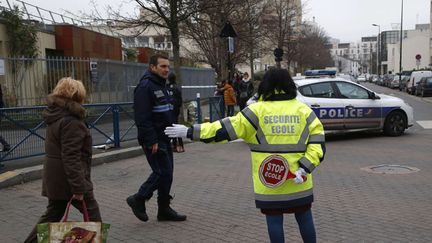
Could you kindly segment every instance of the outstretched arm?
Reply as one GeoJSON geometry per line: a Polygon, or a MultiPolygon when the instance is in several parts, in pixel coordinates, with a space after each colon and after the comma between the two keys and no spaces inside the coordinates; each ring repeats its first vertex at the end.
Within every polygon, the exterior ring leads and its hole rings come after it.
{"type": "Polygon", "coordinates": [[[183,125],[175,124],[171,127],[166,127],[165,134],[170,137],[178,137],[189,138],[196,141],[201,141],[207,143],[224,143],[241,138],[247,142],[254,141],[255,137],[256,130],[255,129],[242,112],[240,112],[235,116],[229,117],[210,123],[196,124],[189,128],[183,125]]]}

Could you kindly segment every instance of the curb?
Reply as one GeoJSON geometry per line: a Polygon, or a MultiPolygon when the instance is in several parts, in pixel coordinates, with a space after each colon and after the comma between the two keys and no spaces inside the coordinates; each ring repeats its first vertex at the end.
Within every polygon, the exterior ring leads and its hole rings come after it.
{"type": "MultiPolygon", "coordinates": [[[[0,174],[0,189],[5,188],[16,185],[21,184],[42,178],[43,165],[38,165],[29,167],[5,172],[0,174]]],[[[113,151],[96,154],[92,156],[92,166],[108,163],[139,156],[144,154],[140,146],[135,146],[137,147],[132,147],[113,151]]]]}

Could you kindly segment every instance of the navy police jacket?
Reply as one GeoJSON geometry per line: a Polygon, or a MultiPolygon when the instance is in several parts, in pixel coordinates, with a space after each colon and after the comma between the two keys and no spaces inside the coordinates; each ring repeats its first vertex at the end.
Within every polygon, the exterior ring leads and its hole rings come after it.
{"type": "Polygon", "coordinates": [[[169,138],[164,133],[165,128],[173,124],[174,120],[172,100],[171,92],[169,92],[166,86],[166,79],[163,78],[147,70],[134,91],[134,111],[135,123],[138,129],[138,140],[139,144],[149,147],[156,143],[169,143],[169,138]]]}

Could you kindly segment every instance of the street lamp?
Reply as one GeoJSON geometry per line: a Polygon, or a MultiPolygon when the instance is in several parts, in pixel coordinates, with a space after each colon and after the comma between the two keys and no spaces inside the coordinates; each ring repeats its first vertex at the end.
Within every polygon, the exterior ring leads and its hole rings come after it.
{"type": "Polygon", "coordinates": [[[399,85],[401,85],[402,68],[402,46],[403,24],[403,0],[401,2],[401,19],[400,36],[400,49],[399,72],[399,85]]]}
{"type": "Polygon", "coordinates": [[[380,25],[378,24],[372,24],[372,26],[374,26],[378,27],[377,44],[377,67],[376,72],[377,70],[378,77],[380,77],[380,69],[379,71],[380,63],[380,32],[381,34],[380,29],[380,25]]]}
{"type": "Polygon", "coordinates": [[[238,36],[237,35],[233,27],[229,21],[226,21],[226,22],[219,36],[222,38],[227,38],[228,42],[228,49],[227,53],[228,63],[228,79],[231,80],[232,80],[233,72],[233,68],[231,62],[231,53],[235,52],[234,51],[234,38],[238,36]]]}

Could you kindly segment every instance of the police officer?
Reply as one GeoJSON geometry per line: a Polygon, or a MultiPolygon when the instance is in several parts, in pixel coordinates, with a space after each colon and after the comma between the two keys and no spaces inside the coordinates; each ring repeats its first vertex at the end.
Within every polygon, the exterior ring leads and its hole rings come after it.
{"type": "Polygon", "coordinates": [[[250,105],[235,116],[226,118],[212,123],[197,124],[190,128],[176,124],[166,129],[165,133],[169,136],[178,137],[188,137],[194,140],[217,143],[226,142],[241,138],[249,145],[251,151],[252,171],[256,205],[266,216],[268,231],[271,242],[284,242],[283,213],[294,213],[304,242],[316,242],[316,235],[312,217],[311,206],[313,199],[313,192],[312,173],[324,158],[325,150],[325,140],[323,126],[312,110],[306,105],[296,100],[296,87],[287,70],[283,69],[270,69],[265,75],[258,89],[258,102],[250,105]]]}
{"type": "Polygon", "coordinates": [[[160,221],[185,221],[187,216],[179,214],[170,207],[171,196],[170,191],[173,179],[173,153],[169,138],[164,133],[164,129],[174,122],[173,105],[172,106],[173,98],[169,94],[167,89],[166,82],[169,72],[169,61],[167,57],[159,54],[150,57],[149,64],[149,69],[141,79],[134,92],[134,107],[135,123],[138,129],[138,142],[142,146],[148,162],[152,170],[152,174],[149,177],[141,186],[137,193],[128,197],[126,201],[131,208],[135,216],[142,221],[148,221],[148,216],[146,212],[145,201],[149,200],[153,195],[154,190],[158,190],[158,210],[157,219],[160,221]]]}

